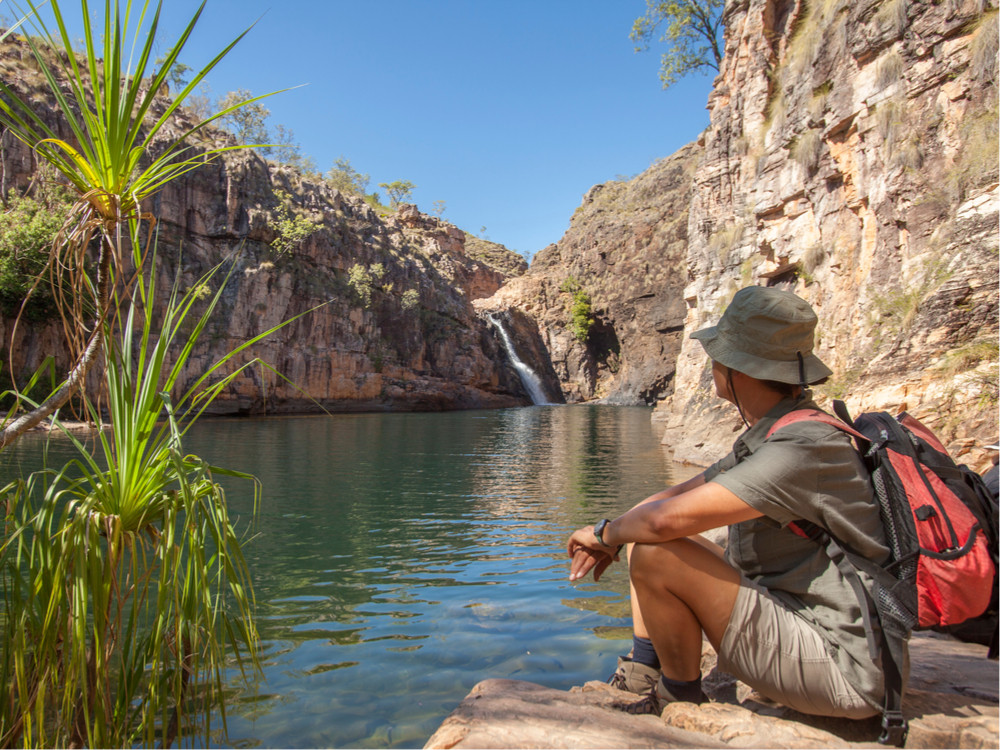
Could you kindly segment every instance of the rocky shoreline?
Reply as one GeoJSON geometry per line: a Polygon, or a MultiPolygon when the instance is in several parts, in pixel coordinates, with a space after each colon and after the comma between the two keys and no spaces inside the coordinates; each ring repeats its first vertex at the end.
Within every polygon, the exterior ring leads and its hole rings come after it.
{"type": "MultiPolygon", "coordinates": [[[[668,706],[662,717],[630,715],[615,709],[613,705],[636,698],[598,681],[563,691],[515,680],[487,679],[477,684],[426,743],[425,748],[439,750],[478,748],[791,748],[876,748],[880,719],[857,721],[803,715],[770,702],[739,681],[715,668],[715,653],[706,642],[703,657],[704,686],[711,702],[698,706],[684,702],[668,706]]],[[[911,677],[903,709],[911,725],[906,748],[995,748],[1000,746],[1000,710],[998,706],[999,662],[987,659],[985,647],[961,642],[935,633],[917,633],[911,640],[911,677]]]]}

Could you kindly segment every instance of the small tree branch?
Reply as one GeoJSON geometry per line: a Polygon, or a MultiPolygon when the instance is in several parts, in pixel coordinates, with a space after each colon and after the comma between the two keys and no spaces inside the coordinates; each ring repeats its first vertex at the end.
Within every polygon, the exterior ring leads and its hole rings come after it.
{"type": "Polygon", "coordinates": [[[0,452],[30,429],[38,425],[68,402],[70,398],[82,385],[88,372],[103,349],[103,325],[106,318],[110,292],[110,283],[112,251],[109,238],[105,236],[98,261],[98,306],[101,311],[84,351],[59,389],[31,411],[17,418],[0,430],[0,452]]]}

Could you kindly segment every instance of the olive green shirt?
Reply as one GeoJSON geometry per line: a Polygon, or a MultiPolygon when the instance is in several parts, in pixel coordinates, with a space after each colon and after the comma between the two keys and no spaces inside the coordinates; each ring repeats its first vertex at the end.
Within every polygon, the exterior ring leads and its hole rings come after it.
{"type": "Polygon", "coordinates": [[[787,525],[792,521],[807,520],[826,530],[845,547],[881,564],[889,555],[869,478],[849,436],[835,427],[811,420],[787,425],[767,440],[767,433],[777,419],[793,409],[819,408],[810,400],[785,399],[737,439],[731,453],[706,471],[706,479],[722,485],[764,516],[730,526],[727,557],[734,566],[818,630],[827,645],[828,651],[847,679],[875,708],[882,705],[883,685],[881,666],[872,661],[857,595],[820,544],[795,534],[787,525]]]}

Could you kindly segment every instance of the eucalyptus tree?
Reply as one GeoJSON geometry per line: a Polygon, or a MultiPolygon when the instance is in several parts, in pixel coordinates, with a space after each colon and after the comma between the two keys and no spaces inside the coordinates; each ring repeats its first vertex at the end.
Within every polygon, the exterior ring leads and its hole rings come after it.
{"type": "Polygon", "coordinates": [[[396,208],[402,202],[410,199],[413,191],[417,188],[411,181],[405,180],[398,180],[391,183],[379,183],[379,187],[384,188],[390,200],[392,208],[396,208]]]}
{"type": "Polygon", "coordinates": [[[363,197],[366,195],[371,176],[366,173],[361,173],[354,168],[346,157],[341,156],[334,161],[334,166],[327,172],[327,178],[333,187],[343,192],[363,197]]]}
{"type": "MultiPolygon", "coordinates": [[[[33,32],[25,40],[70,136],[63,138],[30,101],[0,78],[0,123],[55,168],[76,198],[52,247],[52,285],[73,354],[73,365],[59,388],[39,404],[15,393],[27,414],[7,420],[0,435],[0,448],[58,410],[79,387],[92,364],[102,358],[109,429],[96,432],[96,448],[72,437],[79,456],[65,466],[42,470],[0,489],[6,504],[6,532],[0,552],[0,640],[0,745],[113,747],[172,743],[181,732],[210,742],[212,711],[222,708],[227,666],[236,665],[246,678],[259,670],[251,584],[218,475],[227,471],[183,452],[183,434],[244,366],[239,359],[264,333],[224,356],[181,395],[171,395],[222,294],[219,288],[205,305],[202,292],[214,284],[212,271],[185,295],[174,292],[163,307],[155,303],[155,224],[142,205],[159,188],[236,146],[196,149],[188,140],[210,123],[258,100],[260,96],[231,105],[177,134],[168,125],[187,96],[247,32],[241,33],[169,100],[158,104],[156,95],[171,76],[204,8],[204,2],[158,65],[152,61],[163,0],[103,0],[103,24],[93,28],[87,0],[81,0],[85,47],[78,57],[70,38],[61,0],[25,1],[33,32]],[[93,276],[86,269],[87,248],[97,245],[93,276]],[[51,32],[40,12],[42,4],[53,19],[51,32]]],[[[102,410],[79,394],[93,421],[102,421],[102,410]]]]}
{"type": "Polygon", "coordinates": [[[636,50],[646,49],[662,27],[662,33],[656,40],[664,43],[668,46],[661,58],[660,78],[664,88],[668,88],[687,74],[698,71],[719,70],[723,54],[721,37],[724,0],[647,0],[647,12],[634,22],[630,38],[639,45],[636,50]]]}
{"type": "Polygon", "coordinates": [[[222,115],[221,121],[224,126],[231,130],[240,145],[266,145],[270,137],[268,132],[267,121],[271,114],[269,109],[253,97],[252,93],[246,89],[239,89],[227,93],[218,104],[219,108],[226,110],[228,114],[222,115]]]}

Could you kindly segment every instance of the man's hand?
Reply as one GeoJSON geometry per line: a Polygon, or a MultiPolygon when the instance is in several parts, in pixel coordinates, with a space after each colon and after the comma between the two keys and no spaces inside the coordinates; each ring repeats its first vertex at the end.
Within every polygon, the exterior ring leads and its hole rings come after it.
{"type": "Polygon", "coordinates": [[[574,582],[584,577],[593,569],[594,579],[596,582],[610,564],[619,559],[617,547],[606,547],[598,542],[595,535],[593,526],[586,526],[574,532],[569,539],[567,545],[568,556],[572,558],[569,579],[574,582]]]}

